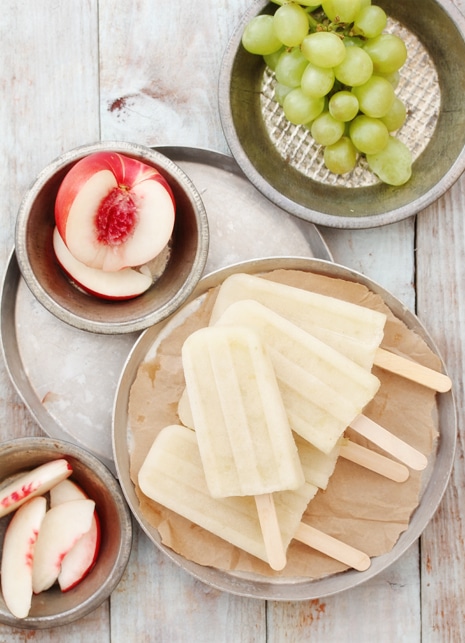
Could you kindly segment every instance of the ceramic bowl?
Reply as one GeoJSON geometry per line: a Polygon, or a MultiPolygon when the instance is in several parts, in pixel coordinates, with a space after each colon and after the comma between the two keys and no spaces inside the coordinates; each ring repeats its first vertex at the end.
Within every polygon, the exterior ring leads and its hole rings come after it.
{"type": "MultiPolygon", "coordinates": [[[[74,588],[63,593],[57,585],[33,597],[31,609],[27,618],[18,620],[7,608],[0,591],[0,622],[16,628],[29,629],[42,629],[65,625],[92,612],[109,596],[119,583],[128,562],[132,543],[132,522],[131,515],[116,479],[99,460],[81,448],[68,442],[42,437],[13,439],[0,445],[0,487],[13,479],[15,475],[55,459],[66,458],[74,471],[70,479],[74,481],[95,501],[101,529],[101,543],[98,557],[90,573],[74,588]]],[[[9,514],[0,519],[0,550],[2,549],[5,530],[13,514],[9,514]]]]}
{"type": "Polygon", "coordinates": [[[225,52],[221,68],[219,91],[219,103],[222,126],[232,154],[252,183],[273,202],[294,215],[317,224],[338,228],[367,228],[393,223],[418,213],[445,193],[462,173],[465,167],[465,106],[461,88],[465,80],[465,19],[451,0],[423,0],[420,12],[415,1],[380,0],[376,3],[383,8],[389,17],[387,29],[401,36],[407,44],[408,58],[402,69],[396,92],[407,106],[408,118],[396,135],[411,149],[414,160],[412,178],[402,186],[394,187],[381,183],[362,161],[352,173],[338,177],[324,168],[322,148],[316,145],[305,126],[292,126],[285,120],[282,110],[274,100],[274,76],[267,72],[262,58],[246,52],[241,43],[244,26],[257,14],[274,12],[278,5],[262,0],[254,0],[234,33],[225,52]]]}
{"type": "Polygon", "coordinates": [[[109,334],[117,334],[138,331],[158,322],[173,313],[188,297],[201,277],[207,258],[209,236],[207,216],[200,195],[188,177],[174,162],[155,150],[138,144],[119,142],[105,142],[76,148],[65,153],[45,167],[24,196],[18,212],[15,236],[15,248],[18,262],[22,275],[33,294],[49,311],[66,323],[86,331],[109,334]],[[121,301],[108,301],[88,294],[74,285],[64,273],[56,260],[52,244],[52,235],[55,224],[54,215],[54,204],[58,189],[65,175],[77,161],[88,155],[100,151],[114,151],[137,159],[158,169],[166,178],[173,192],[176,203],[176,216],[174,230],[170,241],[171,247],[169,259],[161,275],[145,293],[133,299],[121,301]]]}

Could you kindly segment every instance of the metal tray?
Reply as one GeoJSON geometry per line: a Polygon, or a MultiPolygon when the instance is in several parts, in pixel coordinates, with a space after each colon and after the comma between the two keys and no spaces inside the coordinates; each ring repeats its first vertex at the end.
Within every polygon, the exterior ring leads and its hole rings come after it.
{"type": "Polygon", "coordinates": [[[230,572],[200,565],[183,557],[162,544],[158,530],[148,523],[142,513],[130,474],[131,429],[129,425],[128,408],[130,390],[141,364],[154,358],[160,341],[165,337],[199,305],[205,292],[223,282],[226,277],[235,272],[259,273],[277,269],[290,269],[305,270],[360,283],[381,296],[393,313],[420,336],[437,355],[439,350],[417,317],[398,300],[381,286],[359,273],[331,262],[293,257],[277,257],[240,263],[218,271],[204,278],[197,287],[189,303],[184,306],[171,318],[144,331],[135,345],[122,372],[115,401],[113,417],[113,438],[115,462],[120,483],[129,505],[140,525],[155,545],[180,567],[208,585],[238,595],[271,600],[309,600],[331,595],[356,586],[374,577],[397,560],[418,538],[435,512],[446,488],[453,463],[456,441],[456,419],[454,398],[452,392],[438,395],[438,424],[440,437],[436,454],[431,456],[429,465],[422,478],[423,489],[419,505],[412,515],[408,528],[403,532],[390,552],[372,559],[371,567],[365,572],[350,570],[316,580],[282,577],[271,579],[263,576],[230,572]]]}
{"type": "MultiPolygon", "coordinates": [[[[1,328],[2,346],[7,368],[15,387],[34,418],[48,436],[71,441],[90,450],[114,471],[111,441],[111,411],[118,379],[126,359],[139,334],[109,336],[95,335],[69,326],[48,312],[33,296],[23,280],[13,251],[5,274],[1,297],[1,328]]],[[[238,261],[271,255],[292,254],[331,260],[330,252],[315,225],[298,220],[271,203],[253,187],[231,157],[207,150],[181,147],[158,147],[159,151],[178,163],[195,184],[203,198],[209,221],[211,240],[205,273],[238,261]]]]}

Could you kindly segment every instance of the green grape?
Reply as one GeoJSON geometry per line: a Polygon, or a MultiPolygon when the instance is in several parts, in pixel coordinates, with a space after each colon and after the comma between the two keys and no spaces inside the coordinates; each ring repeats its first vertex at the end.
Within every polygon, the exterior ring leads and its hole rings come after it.
{"type": "Polygon", "coordinates": [[[300,86],[302,75],[308,63],[308,61],[302,54],[299,47],[298,47],[284,51],[277,62],[275,68],[275,73],[277,81],[280,83],[293,88],[300,86]]]}
{"type": "Polygon", "coordinates": [[[387,23],[387,16],[383,9],[376,5],[368,5],[360,10],[354,21],[353,30],[355,34],[361,35],[367,38],[374,38],[381,34],[385,28],[387,23]]]}
{"type": "Polygon", "coordinates": [[[359,115],[351,122],[349,132],[350,137],[353,143],[359,152],[366,154],[375,154],[383,150],[387,145],[389,138],[389,133],[387,127],[381,120],[372,118],[364,115],[359,115]]]}
{"type": "Polygon", "coordinates": [[[273,72],[275,69],[278,61],[281,55],[285,50],[284,46],[272,53],[263,56],[265,63],[273,72]]]}
{"type": "Polygon", "coordinates": [[[322,31],[309,34],[302,40],[301,48],[303,55],[312,63],[320,67],[327,68],[334,67],[340,64],[346,56],[346,48],[342,40],[335,33],[322,31]]]}
{"type": "Polygon", "coordinates": [[[369,54],[372,59],[375,73],[390,74],[400,69],[406,61],[407,57],[407,50],[404,41],[398,36],[394,34],[383,33],[375,38],[368,40],[364,46],[365,51],[369,54]]]}
{"type": "Polygon", "coordinates": [[[313,63],[308,63],[302,76],[301,81],[301,87],[303,92],[309,96],[322,97],[327,95],[333,87],[335,78],[333,70],[330,68],[322,68],[312,64],[313,63]]]}
{"type": "Polygon", "coordinates": [[[327,169],[336,174],[344,174],[352,171],[356,165],[357,159],[357,152],[350,138],[343,136],[334,144],[326,146],[324,150],[324,162],[327,169]]]}
{"type": "Polygon", "coordinates": [[[333,22],[352,23],[360,10],[361,0],[324,0],[321,4],[323,10],[328,18],[333,22]]]}
{"type": "Polygon", "coordinates": [[[359,103],[357,97],[351,92],[347,90],[341,90],[341,91],[334,93],[329,100],[328,107],[330,113],[334,119],[343,122],[351,121],[357,114],[359,110],[359,103]]]}
{"type": "Polygon", "coordinates": [[[346,54],[344,60],[334,68],[334,72],[336,79],[345,85],[352,86],[356,86],[364,84],[371,76],[373,72],[373,64],[371,58],[362,48],[355,46],[350,46],[346,48],[346,54]]]}
{"type": "Polygon", "coordinates": [[[249,21],[244,30],[242,37],[242,44],[249,53],[260,55],[267,55],[276,51],[282,47],[282,43],[276,35],[274,31],[273,22],[273,16],[269,15],[257,15],[249,21]]]}
{"type": "Polygon", "coordinates": [[[323,111],[324,105],[324,99],[320,97],[310,97],[304,94],[300,88],[295,88],[285,96],[283,103],[283,108],[286,118],[292,123],[298,125],[308,123],[313,120],[323,111]]]}
{"type": "Polygon", "coordinates": [[[358,99],[360,110],[365,114],[374,118],[381,118],[387,114],[393,103],[395,98],[395,93],[393,88],[389,81],[382,77],[373,75],[367,82],[360,86],[352,87],[352,92],[358,99]]]}
{"type": "Polygon", "coordinates": [[[390,82],[394,89],[396,89],[399,83],[400,79],[400,75],[399,71],[397,71],[387,74],[383,74],[378,72],[375,74],[385,78],[390,82]]]}
{"type": "Polygon", "coordinates": [[[402,100],[396,96],[392,105],[390,109],[385,116],[380,119],[386,126],[389,132],[395,131],[400,128],[404,123],[406,119],[407,113],[406,107],[402,100]]]}
{"type": "Polygon", "coordinates": [[[367,155],[367,162],[370,169],[378,176],[381,181],[390,185],[397,186],[403,185],[410,179],[412,172],[412,156],[410,150],[403,142],[391,135],[387,145],[382,151],[372,155],[367,155]]]}
{"type": "Polygon", "coordinates": [[[275,83],[274,92],[274,97],[276,101],[279,105],[283,106],[284,99],[289,92],[292,91],[293,88],[284,85],[279,83],[275,83]]]}
{"type": "MultiPolygon", "coordinates": [[[[306,6],[310,12],[311,12],[319,8],[322,5],[313,3],[313,0],[299,0],[298,3],[299,5],[306,6]]],[[[275,4],[280,5],[284,5],[289,3],[291,1],[289,0],[270,0],[275,4]]]]}
{"type": "Polygon", "coordinates": [[[325,146],[334,144],[344,135],[345,127],[345,122],[335,120],[328,111],[324,111],[315,119],[311,125],[310,131],[316,143],[325,146]]]}
{"type": "Polygon", "coordinates": [[[291,3],[285,4],[279,7],[274,14],[273,23],[275,33],[282,43],[288,47],[294,47],[299,45],[308,33],[309,27],[309,23],[306,11],[298,4],[291,3]]]}
{"type": "Polygon", "coordinates": [[[361,0],[360,6],[360,10],[361,10],[366,7],[371,5],[371,0],[361,0]]]}

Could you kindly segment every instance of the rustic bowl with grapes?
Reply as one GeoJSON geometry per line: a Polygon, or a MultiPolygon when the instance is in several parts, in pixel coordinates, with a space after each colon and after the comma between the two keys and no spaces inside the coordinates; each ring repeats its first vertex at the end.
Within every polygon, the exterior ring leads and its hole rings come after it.
{"type": "Polygon", "coordinates": [[[128,142],[99,142],[67,151],[44,168],[24,196],[17,217],[15,239],[15,253],[22,276],[36,299],[57,318],[81,330],[104,334],[120,334],[139,331],[168,317],[188,298],[202,275],[208,253],[209,235],[207,215],[199,192],[180,167],[155,148],[128,142]]]}
{"type": "Polygon", "coordinates": [[[0,445],[0,623],[22,630],[46,629],[66,625],[92,612],[105,601],[119,584],[128,563],[132,545],[132,518],[120,487],[113,475],[97,458],[75,444],[45,437],[25,437],[6,441],[0,445]],[[50,562],[54,563],[50,577],[50,562]],[[15,505],[13,501],[23,502],[15,505]]]}
{"type": "Polygon", "coordinates": [[[297,2],[256,0],[243,17],[228,45],[221,67],[219,107],[224,134],[234,157],[252,183],[270,200],[294,215],[317,224],[338,228],[368,228],[392,223],[417,214],[444,194],[465,170],[465,106],[461,89],[465,80],[465,19],[451,0],[426,0],[419,5],[410,0],[400,3],[393,0],[366,1],[326,0],[319,6],[308,0],[297,2]],[[330,36],[336,36],[336,46],[345,51],[343,62],[326,44],[330,36]],[[305,12],[308,24],[298,35],[298,16],[289,16],[293,12],[305,12]],[[405,61],[393,45],[394,40],[404,45],[405,61]],[[373,68],[363,69],[368,53],[373,68]],[[258,18],[262,24],[254,29],[249,26],[258,18]],[[274,16],[272,31],[268,33],[271,17],[274,16]],[[377,22],[384,12],[385,23],[377,22]]]}

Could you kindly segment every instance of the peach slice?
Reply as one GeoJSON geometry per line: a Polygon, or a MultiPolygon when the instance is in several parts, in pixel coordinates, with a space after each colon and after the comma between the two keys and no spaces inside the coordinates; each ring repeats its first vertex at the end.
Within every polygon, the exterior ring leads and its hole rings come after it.
{"type": "Polygon", "coordinates": [[[46,499],[42,496],[32,498],[20,507],[12,518],[6,530],[3,545],[1,565],[1,585],[4,601],[11,613],[18,618],[26,618],[30,611],[33,592],[32,585],[32,569],[35,545],[41,525],[46,514],[46,499]]]}
{"type": "MultiPolygon", "coordinates": [[[[94,511],[91,527],[76,543],[66,555],[63,559],[58,577],[58,583],[62,591],[65,592],[76,586],[91,570],[96,560],[100,545],[100,525],[97,513],[94,511]]],[[[74,482],[68,479],[66,479],[50,490],[50,500],[51,508],[67,502],[80,499],[84,499],[88,497],[82,489],[74,482]]]]}
{"type": "Polygon", "coordinates": [[[56,226],[53,233],[53,245],[56,257],[63,270],[77,285],[90,294],[109,300],[124,300],[136,297],[149,289],[152,283],[152,277],[148,268],[143,273],[144,267],[139,270],[131,268],[125,268],[116,272],[111,272],[89,267],[75,259],[63,241],[56,226]]]}
{"type": "Polygon", "coordinates": [[[79,261],[90,267],[108,271],[117,271],[123,268],[141,266],[156,257],[167,244],[172,234],[175,216],[175,200],[168,182],[157,169],[135,159],[113,152],[97,152],[80,159],[67,173],[59,188],[55,204],[55,219],[60,235],[72,255],[79,261]]]}
{"type": "Polygon", "coordinates": [[[25,473],[20,476],[10,484],[0,490],[0,517],[1,517],[15,510],[30,498],[40,495],[48,491],[55,485],[67,478],[72,474],[72,467],[66,459],[58,459],[46,463],[32,470],[25,473]]]}
{"type": "Polygon", "coordinates": [[[57,580],[63,560],[68,553],[83,535],[91,529],[95,508],[95,501],[86,498],[68,501],[49,509],[44,517],[35,546],[32,573],[32,582],[33,592],[36,594],[51,587],[57,580]]]}

